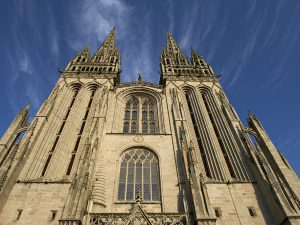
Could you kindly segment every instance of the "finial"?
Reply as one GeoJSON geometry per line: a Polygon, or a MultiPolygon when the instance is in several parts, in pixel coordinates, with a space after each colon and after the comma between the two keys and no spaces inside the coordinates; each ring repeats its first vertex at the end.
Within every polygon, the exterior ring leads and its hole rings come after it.
{"type": "Polygon", "coordinates": [[[26,103],[28,104],[24,107],[25,110],[29,110],[30,106],[30,103],[26,103]]]}
{"type": "Polygon", "coordinates": [[[141,74],[138,74],[138,81],[141,82],[142,80],[142,78],[141,74]]]}
{"type": "Polygon", "coordinates": [[[30,103],[27,104],[27,105],[23,107],[19,113],[18,112],[19,115],[24,113],[25,111],[27,113],[30,107],[30,103]]]}
{"type": "Polygon", "coordinates": [[[138,205],[140,205],[142,201],[141,193],[142,192],[138,191],[135,198],[138,205]]]}

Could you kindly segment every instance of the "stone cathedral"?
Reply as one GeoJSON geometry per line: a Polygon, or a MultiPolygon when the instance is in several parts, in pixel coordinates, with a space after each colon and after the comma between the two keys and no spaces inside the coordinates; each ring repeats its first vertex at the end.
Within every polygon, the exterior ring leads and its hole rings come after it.
{"type": "Polygon", "coordinates": [[[121,57],[115,42],[115,29],[113,29],[93,56],[87,47],[71,60],[61,75],[51,93],[41,106],[33,119],[29,123],[28,106],[24,107],[15,118],[0,140],[0,225],[185,225],[300,225],[300,183],[298,177],[285,158],[276,148],[258,118],[249,112],[248,125],[243,125],[237,114],[227,98],[219,82],[218,77],[202,56],[192,49],[190,60],[186,57],[170,33],[167,34],[167,43],[160,56],[160,84],[145,82],[140,74],[137,81],[121,82],[121,57]]]}

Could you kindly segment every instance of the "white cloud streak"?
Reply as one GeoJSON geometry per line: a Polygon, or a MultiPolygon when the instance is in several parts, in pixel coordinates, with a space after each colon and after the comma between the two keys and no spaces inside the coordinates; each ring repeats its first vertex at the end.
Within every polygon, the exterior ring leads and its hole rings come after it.
{"type": "MultiPolygon", "coordinates": [[[[121,49],[122,72],[121,77],[126,80],[132,80],[137,78],[137,74],[141,72],[144,80],[151,79],[152,63],[150,52],[151,52],[151,43],[152,39],[148,21],[149,21],[149,13],[146,13],[143,21],[139,21],[144,25],[139,29],[134,27],[133,24],[136,23],[135,18],[131,16],[132,7],[119,0],[114,0],[110,1],[106,0],[91,0],[84,2],[80,9],[74,8],[71,10],[75,11],[79,10],[79,17],[77,12],[74,24],[75,25],[80,38],[70,41],[72,48],[78,51],[88,44],[95,43],[97,49],[104,40],[113,27],[116,26],[116,38],[119,39],[124,49],[121,49]],[[131,48],[132,44],[136,47],[131,48]],[[80,21],[76,18],[81,18],[80,21]]],[[[119,41],[117,40],[117,46],[119,41]]]]}
{"type": "Polygon", "coordinates": [[[70,37],[73,48],[78,50],[82,48],[88,44],[86,43],[98,43],[104,40],[108,34],[114,26],[118,25],[122,29],[118,29],[118,35],[123,35],[123,32],[127,33],[126,32],[128,18],[128,14],[130,10],[122,1],[116,0],[89,0],[84,2],[78,1],[83,4],[77,4],[81,6],[80,7],[75,4],[72,10],[74,25],[77,30],[79,37],[70,37]]]}

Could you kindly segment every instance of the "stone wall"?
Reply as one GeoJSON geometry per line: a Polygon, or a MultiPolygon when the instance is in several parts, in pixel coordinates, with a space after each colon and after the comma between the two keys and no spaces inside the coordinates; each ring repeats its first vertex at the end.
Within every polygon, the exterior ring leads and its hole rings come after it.
{"type": "Polygon", "coordinates": [[[2,212],[0,215],[0,224],[3,225],[11,224],[24,225],[43,225],[58,224],[58,220],[60,219],[65,200],[68,194],[69,184],[33,183],[17,183],[14,187],[2,212]],[[57,211],[54,219],[52,218],[55,211],[57,211]],[[18,216],[20,210],[22,210],[21,214],[17,220],[18,216]]]}
{"type": "Polygon", "coordinates": [[[223,225],[227,224],[234,225],[241,225],[239,224],[248,225],[253,225],[274,224],[274,223],[261,195],[256,184],[248,183],[235,183],[227,184],[222,183],[218,184],[207,184],[208,193],[211,205],[214,209],[219,208],[221,211],[221,216],[217,218],[217,225],[223,225]],[[251,216],[248,208],[254,208],[256,216],[251,216]]]}

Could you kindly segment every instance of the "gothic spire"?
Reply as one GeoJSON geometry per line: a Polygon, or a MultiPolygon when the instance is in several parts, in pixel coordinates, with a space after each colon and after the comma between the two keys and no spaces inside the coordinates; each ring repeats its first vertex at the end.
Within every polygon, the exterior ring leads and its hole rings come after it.
{"type": "Polygon", "coordinates": [[[162,58],[169,58],[171,62],[171,64],[180,65],[187,65],[188,63],[188,61],[186,57],[181,49],[170,32],[168,32],[167,35],[167,47],[163,49],[162,58]]]}
{"type": "Polygon", "coordinates": [[[27,105],[22,108],[18,115],[26,113],[28,113],[28,111],[30,107],[30,103],[27,104],[27,105]]]}
{"type": "Polygon", "coordinates": [[[113,27],[113,28],[107,37],[101,45],[96,53],[94,57],[93,62],[110,62],[110,57],[114,56],[115,57],[119,59],[120,57],[119,51],[115,43],[115,27],[113,27]]]}

